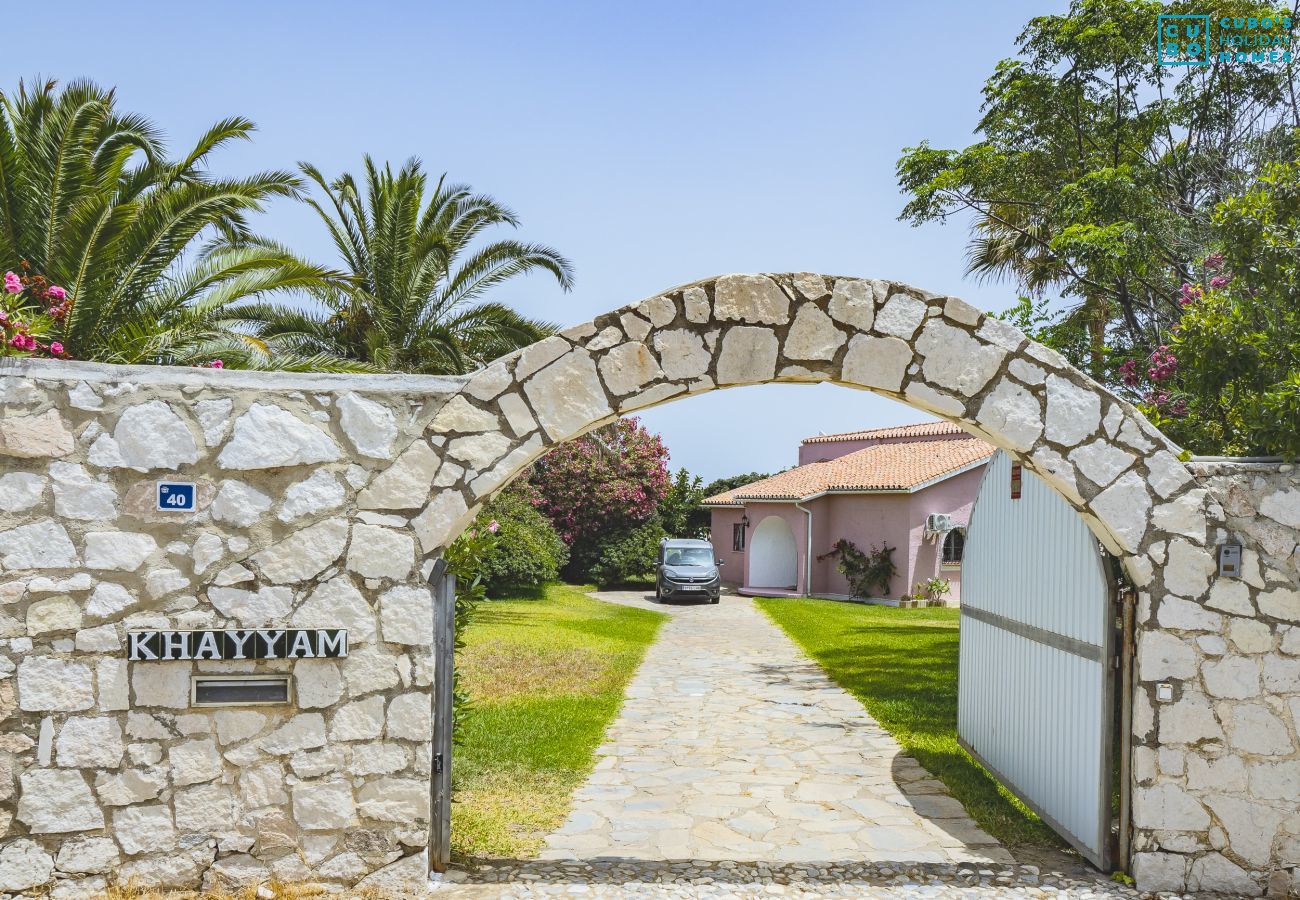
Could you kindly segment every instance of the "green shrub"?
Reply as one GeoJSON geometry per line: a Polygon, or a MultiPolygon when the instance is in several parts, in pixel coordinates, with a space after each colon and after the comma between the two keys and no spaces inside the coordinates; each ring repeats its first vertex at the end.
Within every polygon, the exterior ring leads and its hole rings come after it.
{"type": "MultiPolygon", "coordinates": [[[[456,624],[454,642],[455,652],[463,648],[463,633],[472,620],[476,607],[485,598],[485,585],[483,579],[483,561],[498,548],[498,540],[494,529],[479,526],[476,521],[447,548],[444,556],[449,574],[456,578],[456,586],[454,618],[456,624]]],[[[453,672],[453,739],[458,741],[462,726],[470,711],[470,700],[460,683],[460,668],[454,665],[453,672]]]]}
{"type": "Polygon", "coordinates": [[[476,527],[484,529],[497,525],[495,546],[482,560],[482,573],[489,596],[498,596],[557,580],[560,570],[568,561],[569,552],[550,521],[534,506],[531,486],[524,484],[509,487],[487,505],[476,519],[476,527]]]}
{"type": "Polygon", "coordinates": [[[653,578],[659,544],[665,533],[662,525],[657,517],[642,524],[613,535],[597,546],[595,558],[586,570],[586,577],[604,588],[636,579],[653,578]]]}

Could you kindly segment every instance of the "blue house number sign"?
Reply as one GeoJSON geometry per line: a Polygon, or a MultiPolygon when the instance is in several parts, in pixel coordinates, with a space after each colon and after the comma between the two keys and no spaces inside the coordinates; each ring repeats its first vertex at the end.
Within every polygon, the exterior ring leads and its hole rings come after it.
{"type": "Polygon", "coordinates": [[[167,482],[158,482],[157,487],[157,509],[161,511],[177,511],[184,512],[195,511],[195,483],[167,482]]]}

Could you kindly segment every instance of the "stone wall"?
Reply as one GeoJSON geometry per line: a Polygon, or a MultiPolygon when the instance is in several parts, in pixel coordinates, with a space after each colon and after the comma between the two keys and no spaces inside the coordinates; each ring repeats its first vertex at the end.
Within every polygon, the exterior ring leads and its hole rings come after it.
{"type": "Polygon", "coordinates": [[[52,882],[64,893],[103,887],[106,877],[176,888],[273,877],[347,883],[409,875],[422,882],[428,831],[431,607],[420,549],[400,507],[424,505],[429,484],[358,501],[376,472],[416,445],[433,454],[421,433],[459,381],[439,378],[337,378],[34,362],[0,369],[0,870],[0,891],[19,892],[52,882]],[[351,647],[346,660],[126,662],[123,642],[128,628],[251,628],[273,626],[346,627],[351,647]],[[190,672],[291,672],[297,702],[291,707],[190,708],[190,672]],[[198,483],[196,513],[156,512],[154,484],[169,475],[198,483]]]}
{"type": "Polygon", "coordinates": [[[431,560],[465,527],[480,504],[549,448],[633,410],[729,386],[774,382],[829,382],[873,391],[955,422],[1011,454],[1054,487],[1122,561],[1139,597],[1134,735],[1134,871],[1142,888],[1217,889],[1243,895],[1300,886],[1300,571],[1300,488],[1291,469],[1182,463],[1178,450],[1129,405],[1023,334],[960,301],[889,281],[795,274],[725,276],[675,288],[552,337],[462,379],[267,375],[26,361],[0,368],[0,889],[118,877],[173,886],[273,876],[337,882],[422,880],[428,827],[431,560]],[[130,663],[121,650],[127,628],[346,627],[353,647],[346,661],[303,660],[290,664],[298,705],[207,711],[188,707],[189,671],[273,671],[277,663],[130,663]],[[198,483],[199,510],[186,516],[153,512],[153,486],[170,473],[198,483]],[[1214,550],[1232,538],[1246,547],[1244,578],[1217,578],[1214,550]]]}
{"type": "Polygon", "coordinates": [[[1176,538],[1151,549],[1169,593],[1156,603],[1144,592],[1139,607],[1138,689],[1134,709],[1134,875],[1146,889],[1211,890],[1239,896],[1300,894],[1300,474],[1292,464],[1192,463],[1193,475],[1225,513],[1211,543],[1239,542],[1244,547],[1242,579],[1217,579],[1210,562],[1176,538]],[[1173,698],[1161,702],[1155,689],[1161,683],[1172,685],[1173,698]],[[1209,581],[1208,597],[1201,604],[1186,599],[1202,592],[1209,581]]]}

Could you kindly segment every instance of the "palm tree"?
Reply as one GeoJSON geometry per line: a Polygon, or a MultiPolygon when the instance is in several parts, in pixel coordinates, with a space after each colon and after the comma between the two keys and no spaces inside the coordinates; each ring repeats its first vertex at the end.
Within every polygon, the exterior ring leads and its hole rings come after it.
{"type": "Polygon", "coordinates": [[[513,240],[477,241],[491,225],[519,226],[515,214],[492,198],[440,178],[426,195],[428,180],[418,160],[412,158],[395,174],[387,164],[381,170],[366,156],[363,190],[349,173],[330,182],[313,166],[303,163],[301,169],[325,196],[306,199],[324,223],[342,260],[346,276],[311,288],[320,305],[315,309],[292,309],[270,304],[252,304],[241,311],[252,331],[270,345],[305,355],[321,354],[357,360],[383,370],[458,375],[555,332],[554,325],[524,317],[504,304],[483,299],[492,288],[512,278],[537,270],[549,272],[566,291],[572,286],[572,265],[552,248],[513,240]]]}
{"type": "Polygon", "coordinates": [[[273,354],[270,345],[241,330],[234,308],[250,299],[322,286],[336,275],[252,234],[246,218],[272,198],[297,196],[302,181],[294,173],[270,171],[243,178],[215,177],[205,168],[208,156],[230,142],[249,138],[254,124],[243,118],[229,118],[214,124],[182,159],[169,161],[157,129],[145,118],[116,111],[114,91],[80,80],[59,91],[52,80],[29,90],[21,82],[15,93],[0,93],[0,266],[40,276],[65,289],[72,303],[46,334],[75,358],[124,363],[196,364],[220,356],[226,365],[278,368],[338,368],[337,362],[324,357],[302,358],[273,354]]]}

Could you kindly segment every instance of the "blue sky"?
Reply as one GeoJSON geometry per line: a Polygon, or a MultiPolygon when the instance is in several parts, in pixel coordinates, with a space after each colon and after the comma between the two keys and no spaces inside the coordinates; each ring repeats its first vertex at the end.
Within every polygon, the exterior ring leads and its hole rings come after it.
{"type": "MultiPolygon", "coordinates": [[[[1000,310],[1015,298],[1009,285],[979,285],[963,276],[964,225],[912,227],[895,220],[902,204],[892,173],[901,148],[927,139],[937,147],[971,143],[983,82],[1030,16],[1059,10],[1061,3],[736,2],[358,3],[264,1],[196,5],[168,3],[49,3],[25,10],[24,35],[57,35],[57,53],[9,53],[6,86],[23,76],[88,77],[118,87],[122,105],[152,117],[179,147],[223,115],[245,115],[259,124],[255,141],[220,154],[212,165],[231,174],[312,161],[328,175],[358,168],[363,153],[398,162],[412,156],[511,205],[522,218],[521,238],[554,245],[575,263],[578,283],[569,295],[541,277],[509,285],[498,296],[529,314],[571,325],[682,282],[727,272],[803,270],[898,279],[1000,310]]],[[[890,400],[837,387],[772,385],[717,392],[650,410],[642,419],[665,437],[674,461],[707,478],[791,465],[804,435],[920,420],[926,417],[890,400]]],[[[327,237],[305,209],[286,201],[271,209],[259,227],[316,259],[333,261],[327,237]]]]}

